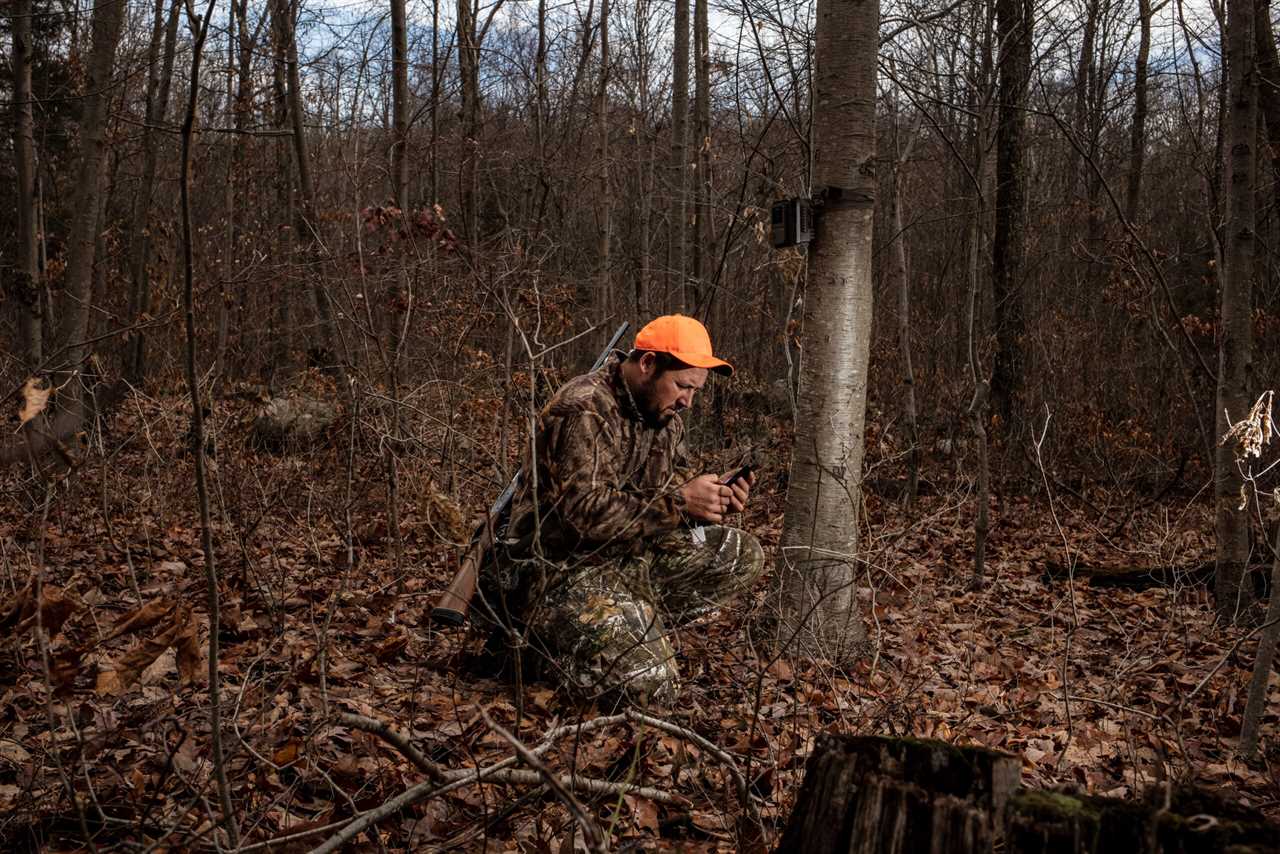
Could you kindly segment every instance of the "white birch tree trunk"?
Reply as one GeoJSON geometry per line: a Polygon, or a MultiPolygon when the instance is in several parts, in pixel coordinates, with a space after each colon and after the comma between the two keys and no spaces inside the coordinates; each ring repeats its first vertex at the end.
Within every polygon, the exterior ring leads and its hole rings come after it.
{"type": "Polygon", "coordinates": [[[851,661],[866,649],[866,633],[856,596],[858,525],[872,306],[872,233],[876,186],[874,167],[878,1],[852,3],[818,0],[816,45],[814,186],[826,199],[818,224],[804,304],[803,350],[798,410],[778,574],[781,589],[778,641],[785,650],[807,657],[823,657],[837,663],[851,661]]]}

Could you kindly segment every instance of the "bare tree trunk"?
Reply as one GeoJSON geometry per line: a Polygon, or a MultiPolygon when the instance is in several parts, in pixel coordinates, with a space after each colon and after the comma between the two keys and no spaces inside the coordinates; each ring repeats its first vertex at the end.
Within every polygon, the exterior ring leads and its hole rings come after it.
{"type": "Polygon", "coordinates": [[[695,283],[696,291],[694,298],[700,305],[706,297],[706,280],[712,248],[710,181],[710,75],[708,0],[694,0],[694,33],[695,109],[696,131],[694,137],[696,152],[696,185],[693,221],[692,270],[691,280],[695,283]]]}
{"type": "MultiPolygon", "coordinates": [[[[397,449],[403,437],[399,387],[399,366],[403,341],[402,322],[407,324],[412,301],[405,259],[400,262],[388,317],[390,353],[387,359],[387,372],[392,404],[392,442],[384,442],[383,453],[387,482],[388,533],[392,544],[398,592],[402,592],[403,540],[400,523],[397,449]]],[[[393,193],[403,221],[407,229],[409,213],[407,149],[408,145],[409,111],[407,28],[405,0],[391,0],[393,65],[392,70],[392,106],[393,128],[392,169],[393,193]]]]}
{"type": "MultiPolygon", "coordinates": [[[[430,170],[430,200],[433,205],[439,203],[439,184],[438,151],[439,126],[438,122],[440,86],[439,49],[439,18],[440,0],[432,0],[432,51],[431,55],[432,71],[432,79],[430,117],[430,170]]],[[[543,14],[545,14],[545,0],[539,0],[542,4],[543,14]]]]}
{"type": "MultiPolygon", "coordinates": [[[[229,336],[231,296],[230,292],[237,265],[236,245],[237,241],[235,191],[238,164],[234,152],[241,135],[237,134],[237,140],[233,142],[233,156],[228,159],[227,172],[224,182],[224,216],[225,233],[222,264],[219,277],[217,327],[212,376],[211,397],[216,399],[220,396],[226,372],[226,360],[229,336]]],[[[238,22],[236,11],[236,0],[231,0],[226,22],[227,34],[225,80],[226,118],[227,127],[236,127],[237,100],[235,95],[236,49],[236,30],[238,22]]]]}
{"type": "Polygon", "coordinates": [[[16,190],[18,233],[16,282],[11,295],[18,307],[22,357],[28,370],[35,370],[43,358],[43,319],[40,270],[37,239],[38,227],[34,125],[32,107],[32,65],[33,47],[31,21],[33,10],[32,0],[16,0],[13,9],[13,90],[14,104],[13,139],[17,184],[16,190]]]}
{"type": "Polygon", "coordinates": [[[971,56],[969,64],[974,80],[969,103],[970,117],[969,155],[972,163],[972,202],[967,263],[968,289],[964,322],[963,344],[974,393],[968,412],[978,458],[975,488],[974,556],[972,578],[975,583],[981,583],[985,574],[985,550],[989,532],[990,484],[989,440],[986,428],[989,419],[990,385],[981,364],[978,348],[982,262],[983,227],[986,217],[986,145],[990,99],[989,87],[992,77],[990,26],[991,5],[987,4],[981,18],[975,14],[975,23],[982,21],[983,39],[973,39],[978,56],[971,56]]]}
{"type": "MultiPolygon", "coordinates": [[[[236,131],[233,143],[227,185],[227,214],[230,239],[228,265],[223,273],[229,289],[239,273],[240,249],[244,241],[244,219],[235,200],[242,187],[250,136],[246,132],[253,109],[253,91],[252,60],[266,16],[260,18],[255,30],[251,33],[248,27],[248,0],[231,0],[230,14],[234,19],[236,55],[231,59],[237,69],[234,99],[232,103],[232,124],[236,131]]],[[[219,321],[226,320],[226,335],[220,324],[217,376],[221,379],[225,370],[226,351],[229,345],[230,311],[234,299],[242,317],[244,312],[245,296],[243,291],[236,295],[228,291],[223,295],[225,311],[219,321]]]]}
{"type": "MultiPolygon", "coordinates": [[[[298,65],[296,30],[297,4],[288,0],[273,0],[274,22],[285,51],[286,92],[292,132],[293,152],[301,204],[294,207],[294,239],[306,241],[309,256],[315,254],[320,244],[316,215],[316,193],[311,171],[305,128],[298,65]]],[[[351,392],[346,369],[348,358],[337,333],[332,307],[323,277],[314,272],[309,275],[321,346],[332,355],[332,368],[338,380],[339,394],[347,398],[351,392]]]]}
{"type": "Polygon", "coordinates": [[[672,180],[668,224],[669,231],[668,248],[669,291],[673,291],[680,310],[688,310],[689,304],[686,292],[687,230],[688,99],[689,47],[690,26],[688,0],[675,0],[674,21],[673,75],[671,165],[672,180]]]}
{"type": "Polygon", "coordinates": [[[1140,211],[1142,180],[1145,161],[1146,127],[1148,108],[1148,61],[1150,52],[1152,12],[1151,0],[1139,0],[1139,24],[1140,32],[1138,53],[1135,61],[1134,80],[1135,102],[1130,138],[1129,169],[1126,193],[1125,216],[1130,223],[1136,224],[1140,211]]]}
{"type": "MultiPolygon", "coordinates": [[[[171,1],[166,24],[164,17],[165,0],[156,0],[151,43],[148,52],[148,77],[146,95],[146,124],[142,131],[143,162],[141,184],[133,206],[130,228],[130,291],[127,317],[130,323],[137,324],[148,311],[151,299],[149,266],[153,241],[151,230],[148,226],[157,180],[160,147],[164,137],[159,128],[166,120],[176,49],[176,40],[181,4],[180,0],[171,1]],[[163,32],[163,55],[158,53],[163,32]]],[[[145,378],[145,331],[140,328],[131,331],[126,341],[123,371],[125,377],[132,385],[141,385],[145,378]]]]}
{"type": "MultiPolygon", "coordinates": [[[[1224,185],[1224,177],[1227,173],[1227,145],[1229,102],[1232,90],[1229,84],[1214,87],[1218,102],[1214,157],[1213,162],[1214,170],[1211,184],[1212,192],[1210,196],[1210,221],[1213,225],[1217,247],[1221,255],[1220,276],[1225,277],[1228,260],[1227,239],[1224,222],[1229,215],[1230,202],[1228,198],[1229,192],[1224,185]]],[[[1219,43],[1222,47],[1222,65],[1219,71],[1221,81],[1229,81],[1231,73],[1231,50],[1227,46],[1230,40],[1227,28],[1225,1],[1210,6],[1214,12],[1219,33],[1219,43]]],[[[1225,287],[1219,279],[1219,288],[1225,287]]]]}
{"type": "Polygon", "coordinates": [[[879,9],[877,0],[855,4],[818,0],[814,97],[815,185],[824,195],[824,210],[818,221],[804,310],[804,347],[795,443],[791,465],[779,565],[781,595],[780,646],[803,654],[847,663],[866,650],[866,632],[856,599],[858,530],[872,303],[872,234],[875,197],[875,107],[879,9]]]}
{"type": "Polygon", "coordinates": [[[599,317],[607,316],[616,308],[612,295],[610,267],[611,262],[612,194],[610,183],[608,94],[610,70],[609,20],[610,8],[609,0],[601,0],[600,37],[600,76],[597,102],[599,145],[599,184],[598,247],[599,255],[598,294],[599,317]]]}
{"type": "Polygon", "coordinates": [[[475,16],[472,0],[457,0],[457,38],[462,105],[462,133],[463,139],[461,173],[461,202],[463,226],[473,255],[478,242],[479,232],[478,216],[480,135],[479,120],[479,48],[475,16]]]}
{"type": "Polygon", "coordinates": [[[997,345],[991,385],[992,403],[1003,421],[1005,434],[1010,445],[1020,440],[1024,416],[1022,399],[1025,367],[1024,345],[1025,329],[1022,271],[1025,251],[1025,221],[1024,116],[1029,77],[1035,0],[997,0],[997,26],[1000,49],[998,68],[999,110],[997,130],[996,195],[992,292],[995,312],[997,345]]]}
{"type": "Polygon", "coordinates": [[[900,119],[896,89],[891,102],[891,124],[894,136],[894,156],[891,162],[890,199],[889,219],[892,236],[892,253],[888,273],[890,291],[896,294],[898,311],[897,332],[903,391],[902,405],[907,447],[907,484],[904,496],[908,508],[913,505],[917,497],[919,472],[919,441],[911,341],[911,290],[908,268],[902,210],[903,206],[903,169],[911,154],[919,131],[920,119],[918,113],[904,145],[899,140],[900,119]]]}
{"type": "MultiPolygon", "coordinates": [[[[1079,61],[1075,69],[1074,105],[1072,123],[1077,138],[1083,142],[1091,139],[1089,109],[1091,92],[1096,71],[1095,53],[1097,49],[1097,30],[1101,0],[1086,0],[1079,61]]],[[[1078,182],[1086,188],[1090,181],[1090,166],[1085,142],[1085,152],[1076,152],[1074,156],[1075,166],[1072,177],[1073,184],[1078,182]]],[[[1003,52],[1005,43],[1002,37],[1001,43],[1003,52]]]]}
{"type": "MultiPolygon", "coordinates": [[[[1256,157],[1258,91],[1255,58],[1255,0],[1228,0],[1227,16],[1228,111],[1222,115],[1229,155],[1229,182],[1227,186],[1226,262],[1221,294],[1221,334],[1216,402],[1216,435],[1225,436],[1229,420],[1243,418],[1250,409],[1253,366],[1252,325],[1252,293],[1254,276],[1256,157]]],[[[1240,504],[1243,484],[1232,443],[1219,444],[1215,456],[1216,550],[1215,601],[1221,618],[1233,621],[1253,602],[1252,591],[1243,582],[1249,557],[1249,514],[1240,504]]]]}
{"type": "Polygon", "coordinates": [[[1280,59],[1277,55],[1277,47],[1270,16],[1270,0],[1259,0],[1255,13],[1257,62],[1259,85],[1259,105],[1265,118],[1266,136],[1271,152],[1273,176],[1276,195],[1280,198],[1280,59]]]}
{"type": "Polygon", "coordinates": [[[391,157],[391,173],[394,197],[397,205],[406,216],[409,209],[408,192],[408,165],[407,154],[409,113],[407,28],[405,6],[405,0],[390,0],[392,39],[392,97],[393,133],[391,157]]]}
{"type": "Polygon", "coordinates": [[[653,148],[649,133],[649,81],[650,58],[648,46],[648,17],[650,13],[649,0],[637,0],[635,13],[636,27],[638,114],[635,118],[636,158],[640,194],[639,203],[639,269],[634,292],[634,309],[631,315],[635,322],[641,322],[645,314],[649,282],[651,275],[651,238],[650,233],[653,187],[653,148]]]}
{"type": "MultiPolygon", "coordinates": [[[[289,378],[292,371],[291,365],[294,337],[292,318],[292,256],[297,237],[295,233],[293,171],[290,139],[282,138],[276,149],[279,208],[282,218],[278,224],[277,263],[284,263],[275,308],[273,350],[268,368],[268,385],[274,395],[289,378]]],[[[274,124],[281,133],[289,131],[289,115],[286,78],[287,54],[286,44],[287,30],[276,11],[277,7],[273,1],[270,12],[272,31],[272,96],[274,108],[274,124]]]]}
{"type": "Polygon", "coordinates": [[[65,277],[66,304],[58,341],[67,354],[64,364],[69,370],[77,370],[83,366],[91,352],[87,337],[90,303],[90,292],[100,209],[102,169],[106,149],[107,109],[112,87],[113,66],[125,14],[125,0],[102,0],[94,6],[92,17],[92,45],[82,105],[81,132],[81,157],[73,207],[74,215],[69,237],[70,248],[65,277]]]}
{"type": "Polygon", "coordinates": [[[1277,644],[1280,639],[1280,524],[1277,524],[1275,537],[1270,596],[1265,624],[1258,646],[1248,696],[1243,715],[1239,752],[1247,761],[1256,758],[1262,713],[1265,707],[1277,644]]]}
{"type": "Polygon", "coordinates": [[[212,758],[223,824],[231,848],[239,846],[238,826],[231,799],[222,740],[219,659],[219,633],[220,609],[217,572],[212,537],[209,494],[206,480],[203,429],[203,408],[197,380],[195,361],[196,338],[194,316],[193,267],[194,263],[190,197],[191,175],[191,150],[194,136],[202,50],[216,0],[208,0],[204,16],[190,21],[195,37],[186,111],[181,130],[181,181],[180,185],[184,282],[183,296],[186,336],[186,374],[192,409],[191,429],[205,571],[209,627],[208,669],[212,758]]]}

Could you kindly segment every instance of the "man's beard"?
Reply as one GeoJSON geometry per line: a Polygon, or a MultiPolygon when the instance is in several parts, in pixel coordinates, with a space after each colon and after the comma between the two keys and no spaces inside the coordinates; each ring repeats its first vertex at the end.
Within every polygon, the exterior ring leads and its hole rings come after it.
{"type": "Polygon", "coordinates": [[[661,411],[656,400],[655,382],[651,380],[633,392],[633,396],[638,407],[642,420],[648,428],[658,430],[663,428],[674,418],[674,413],[661,411]]]}

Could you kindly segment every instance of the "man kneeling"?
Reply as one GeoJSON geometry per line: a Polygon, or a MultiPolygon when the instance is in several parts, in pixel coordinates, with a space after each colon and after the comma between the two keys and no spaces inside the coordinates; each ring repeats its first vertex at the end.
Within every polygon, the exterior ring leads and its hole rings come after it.
{"type": "Polygon", "coordinates": [[[572,379],[558,390],[541,412],[522,484],[514,499],[510,524],[487,569],[481,591],[486,604],[504,624],[524,629],[534,653],[544,658],[552,675],[583,696],[669,705],[679,693],[678,672],[668,630],[718,609],[751,588],[763,569],[763,551],[754,536],[723,524],[726,515],[743,511],[753,480],[750,474],[726,486],[717,474],[696,474],[689,468],[681,416],[713,371],[729,377],[733,367],[713,355],[708,331],[695,319],[677,315],[656,318],[639,332],[628,356],[615,355],[598,371],[572,379]]]}

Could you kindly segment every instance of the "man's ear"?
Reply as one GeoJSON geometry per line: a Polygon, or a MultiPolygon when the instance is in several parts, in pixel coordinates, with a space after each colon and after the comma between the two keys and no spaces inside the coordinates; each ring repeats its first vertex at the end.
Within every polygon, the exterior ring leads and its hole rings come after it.
{"type": "Polygon", "coordinates": [[[643,374],[647,376],[655,373],[657,358],[657,354],[652,351],[646,351],[640,357],[638,364],[643,374]]]}

